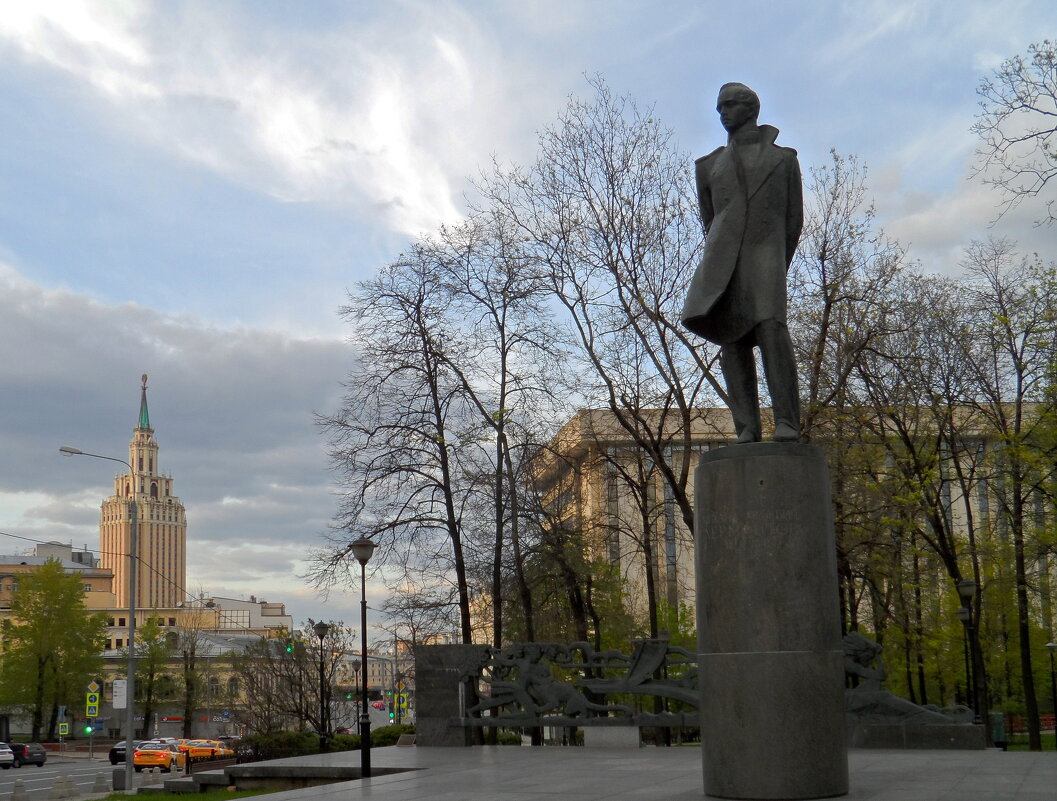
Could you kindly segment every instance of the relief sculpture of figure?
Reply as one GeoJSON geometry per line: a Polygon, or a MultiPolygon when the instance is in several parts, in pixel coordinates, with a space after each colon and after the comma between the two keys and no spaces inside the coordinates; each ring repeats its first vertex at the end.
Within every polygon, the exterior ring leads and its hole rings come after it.
{"type": "Polygon", "coordinates": [[[760,441],[762,437],[754,348],[759,347],[775,418],[774,441],[799,441],[800,421],[796,363],[786,321],[786,275],[800,237],[803,224],[802,178],[795,150],[775,145],[778,129],[756,123],[761,104],[756,93],[741,83],[727,83],[721,88],[716,106],[729,143],[696,161],[696,181],[701,217],[707,234],[702,259],[693,278],[683,309],[682,322],[689,330],[720,346],[720,362],[739,444],[760,441]]]}

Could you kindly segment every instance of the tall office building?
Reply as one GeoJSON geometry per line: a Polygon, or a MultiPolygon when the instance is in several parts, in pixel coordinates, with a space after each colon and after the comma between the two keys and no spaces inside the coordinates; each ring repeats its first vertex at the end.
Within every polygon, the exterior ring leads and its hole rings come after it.
{"type": "Polygon", "coordinates": [[[139,415],[129,448],[129,463],[134,471],[115,477],[114,494],[102,503],[100,525],[101,564],[114,573],[114,591],[119,607],[128,605],[129,595],[128,556],[130,546],[132,499],[137,513],[137,546],[138,560],[136,606],[141,609],[172,608],[186,599],[186,522],[184,506],[172,491],[172,477],[160,473],[157,443],[150,423],[146,395],[148,376],[143,374],[139,415]]]}

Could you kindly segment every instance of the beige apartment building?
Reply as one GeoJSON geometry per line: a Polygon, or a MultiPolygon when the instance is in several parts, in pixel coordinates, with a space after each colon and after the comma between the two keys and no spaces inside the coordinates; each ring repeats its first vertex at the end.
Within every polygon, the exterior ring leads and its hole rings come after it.
{"type": "MultiPolygon", "coordinates": [[[[630,611],[641,619],[646,614],[646,564],[648,560],[658,600],[672,605],[695,606],[694,534],[686,527],[669,483],[624,426],[607,409],[578,411],[561,429],[535,461],[534,472],[543,503],[557,525],[582,532],[589,549],[619,568],[625,580],[630,611]]],[[[985,467],[988,458],[1000,460],[1001,444],[981,426],[975,434],[970,426],[961,459],[978,465],[967,490],[961,490],[951,457],[940,459],[942,501],[950,529],[962,536],[972,522],[979,536],[994,538],[994,548],[1007,547],[1004,518],[996,513],[1001,503],[1002,480],[985,467]]],[[[644,411],[638,426],[664,445],[665,459],[677,473],[686,465],[686,494],[693,504],[693,476],[700,453],[732,443],[736,436],[728,409],[702,409],[694,411],[688,445],[681,435],[681,423],[674,413],[665,418],[659,410],[644,411]]],[[[1032,571],[1039,585],[1039,620],[1049,631],[1053,620],[1049,588],[1054,583],[1054,562],[1042,552],[1032,554],[1032,571]]],[[[1030,514],[1040,527],[1050,507],[1039,492],[1029,502],[1030,514]]],[[[879,446],[867,456],[879,460],[878,470],[882,474],[892,467],[883,447],[879,446]]],[[[945,580],[941,565],[930,558],[923,563],[935,572],[934,581],[940,584],[945,580]]]]}
{"type": "Polygon", "coordinates": [[[32,554],[0,555],[0,619],[8,618],[13,595],[17,589],[20,577],[42,566],[49,560],[58,562],[67,574],[77,574],[83,585],[86,606],[91,613],[115,607],[116,598],[112,590],[113,576],[112,572],[100,566],[94,555],[88,551],[74,551],[73,546],[55,542],[37,544],[32,554]]]}
{"type": "Polygon", "coordinates": [[[128,555],[130,551],[132,513],[137,515],[137,553],[138,559],[136,606],[140,608],[173,608],[186,600],[186,518],[183,504],[173,492],[173,478],[160,471],[159,449],[149,417],[147,401],[147,376],[143,374],[139,415],[129,447],[129,463],[133,470],[114,477],[114,494],[103,501],[100,519],[100,559],[102,566],[113,573],[117,606],[129,606],[128,555]]]}
{"type": "MultiPolygon", "coordinates": [[[[658,599],[676,608],[681,604],[695,605],[693,536],[684,522],[668,482],[631,435],[608,410],[591,409],[578,411],[559,431],[535,463],[536,484],[545,506],[560,525],[581,530],[590,547],[618,568],[626,582],[632,613],[646,616],[646,561],[653,575],[658,599]]],[[[662,444],[666,459],[676,471],[687,470],[687,491],[692,501],[693,473],[701,452],[731,443],[735,437],[732,419],[727,409],[693,410],[689,443],[681,435],[682,426],[674,412],[664,416],[660,410],[644,411],[639,429],[662,444]]]]}

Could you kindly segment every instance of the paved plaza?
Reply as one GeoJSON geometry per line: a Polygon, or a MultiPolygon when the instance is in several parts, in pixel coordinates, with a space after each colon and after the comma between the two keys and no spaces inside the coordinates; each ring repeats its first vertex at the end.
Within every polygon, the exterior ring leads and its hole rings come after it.
{"type": "MultiPolygon", "coordinates": [[[[403,801],[588,801],[614,799],[677,801],[703,798],[701,751],[694,747],[620,749],[592,748],[486,746],[469,748],[386,747],[373,751],[373,768],[409,768],[408,772],[271,794],[268,801],[353,801],[360,799],[403,801]]],[[[851,792],[843,798],[861,801],[1057,801],[1057,753],[982,751],[903,751],[855,749],[849,753],[851,792]]],[[[279,761],[359,766],[359,751],[288,759],[279,761]]]]}

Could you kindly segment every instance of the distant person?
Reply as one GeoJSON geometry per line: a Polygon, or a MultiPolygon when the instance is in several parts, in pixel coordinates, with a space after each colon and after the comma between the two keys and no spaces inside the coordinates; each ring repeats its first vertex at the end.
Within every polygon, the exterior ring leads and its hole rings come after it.
{"type": "Polygon", "coordinates": [[[803,227],[802,178],[795,150],[774,145],[779,130],[769,125],[758,125],[759,97],[740,82],[722,85],[716,107],[728,136],[728,145],[696,160],[696,181],[701,217],[707,233],[703,257],[692,280],[681,318],[686,328],[720,346],[720,363],[739,444],[760,441],[762,434],[754,346],[759,348],[775,417],[774,441],[798,442],[800,432],[797,369],[786,321],[786,275],[803,227]]]}

